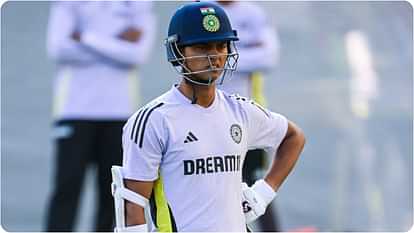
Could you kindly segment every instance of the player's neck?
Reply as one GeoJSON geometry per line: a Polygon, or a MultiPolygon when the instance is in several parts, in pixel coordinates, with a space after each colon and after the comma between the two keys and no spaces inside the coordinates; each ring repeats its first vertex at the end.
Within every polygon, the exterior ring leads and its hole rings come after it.
{"type": "Polygon", "coordinates": [[[216,87],[214,82],[211,86],[205,86],[199,85],[189,84],[183,80],[179,85],[178,88],[180,92],[190,100],[193,100],[193,91],[195,91],[196,96],[197,100],[196,104],[206,108],[210,106],[213,102],[215,97],[215,91],[216,87]]]}

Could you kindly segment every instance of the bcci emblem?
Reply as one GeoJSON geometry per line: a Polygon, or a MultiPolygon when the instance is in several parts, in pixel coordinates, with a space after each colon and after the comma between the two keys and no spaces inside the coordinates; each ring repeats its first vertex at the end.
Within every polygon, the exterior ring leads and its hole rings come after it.
{"type": "Polygon", "coordinates": [[[233,140],[238,144],[241,142],[242,136],[242,132],[241,127],[237,124],[233,124],[230,129],[230,133],[233,140]]]}
{"type": "Polygon", "coordinates": [[[203,25],[204,29],[210,32],[216,32],[218,31],[220,27],[220,23],[218,18],[214,15],[205,15],[203,19],[203,25]]]}
{"type": "Polygon", "coordinates": [[[243,212],[246,213],[252,210],[252,209],[249,204],[248,201],[243,201],[242,204],[243,212]]]}

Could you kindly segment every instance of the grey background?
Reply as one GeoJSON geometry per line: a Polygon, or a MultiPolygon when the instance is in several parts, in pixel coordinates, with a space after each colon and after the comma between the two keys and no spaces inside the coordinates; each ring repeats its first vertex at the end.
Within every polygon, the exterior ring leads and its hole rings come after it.
{"type": "MultiPolygon", "coordinates": [[[[260,2],[277,26],[282,46],[280,63],[266,78],[266,92],[269,109],[282,113],[302,127],[309,139],[304,152],[294,171],[279,192],[276,203],[284,231],[307,227],[322,231],[407,231],[413,224],[413,130],[412,7],[408,2],[260,2]],[[379,77],[379,96],[371,102],[372,112],[368,120],[360,120],[352,115],[349,101],[350,91],[349,87],[350,71],[346,59],[344,44],[344,33],[356,29],[366,34],[374,61],[374,67],[379,77]]],[[[46,56],[45,39],[50,2],[6,2],[1,9],[1,226],[8,231],[42,231],[47,203],[50,194],[54,168],[53,144],[51,138],[51,97],[54,66],[46,56]]],[[[156,2],[154,7],[158,20],[158,35],[151,59],[147,65],[141,68],[141,96],[144,103],[166,91],[177,80],[177,76],[166,62],[162,41],[166,33],[169,18],[179,2],[156,2]]],[[[86,192],[82,200],[77,230],[90,231],[95,188],[92,171],[84,187],[86,192]]]]}

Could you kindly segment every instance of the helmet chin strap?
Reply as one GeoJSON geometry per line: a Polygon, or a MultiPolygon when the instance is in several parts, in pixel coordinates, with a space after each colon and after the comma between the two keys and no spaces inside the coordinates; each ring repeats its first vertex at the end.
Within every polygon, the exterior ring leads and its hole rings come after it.
{"type": "Polygon", "coordinates": [[[208,80],[197,79],[193,78],[193,79],[189,77],[186,75],[185,75],[182,77],[186,80],[184,81],[190,82],[188,83],[194,85],[209,86],[214,82],[212,78],[211,77],[210,75],[208,80]]]}
{"type": "Polygon", "coordinates": [[[195,104],[197,103],[197,99],[195,86],[197,85],[202,86],[209,86],[213,84],[214,82],[211,76],[209,76],[208,80],[196,79],[192,79],[186,75],[183,76],[183,77],[186,83],[187,82],[192,88],[193,93],[192,100],[191,104],[195,104]]]}
{"type": "Polygon", "coordinates": [[[195,91],[195,86],[193,85],[191,85],[193,92],[192,100],[191,104],[196,104],[197,102],[197,97],[195,91]]]}
{"type": "MultiPolygon", "coordinates": [[[[209,86],[218,80],[214,81],[210,75],[208,78],[208,80],[205,80],[193,78],[193,79],[188,76],[190,75],[183,75],[184,81],[191,85],[193,91],[192,104],[196,104],[197,103],[197,99],[195,91],[195,87],[196,85],[203,86],[209,86]]],[[[223,82],[228,70],[224,69],[221,75],[219,85],[222,85],[223,82]]],[[[230,74],[230,78],[231,77],[233,73],[231,70],[230,74]]]]}

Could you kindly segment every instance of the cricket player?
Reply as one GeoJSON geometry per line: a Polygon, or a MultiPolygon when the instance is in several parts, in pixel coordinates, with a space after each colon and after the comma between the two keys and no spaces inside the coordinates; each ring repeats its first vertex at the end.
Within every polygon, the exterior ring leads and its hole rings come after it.
{"type": "Polygon", "coordinates": [[[113,167],[113,193],[117,210],[117,219],[123,220],[117,223],[116,231],[146,231],[151,230],[167,232],[178,231],[207,231],[246,232],[246,223],[252,222],[265,212],[267,205],[275,198],[277,191],[296,163],[305,143],[304,134],[296,125],[281,115],[263,108],[247,98],[228,94],[216,89],[216,81],[236,68],[238,56],[234,43],[238,40],[237,33],[232,27],[226,14],[219,5],[209,2],[198,2],[184,5],[175,12],[171,19],[165,44],[168,60],[181,75],[182,81],[167,92],[146,105],[130,117],[123,130],[123,167],[113,167]],[[264,148],[274,159],[269,171],[251,187],[242,184],[241,171],[247,150],[255,148],[264,148]],[[151,219],[144,218],[150,208],[151,219]]]}
{"type": "Polygon", "coordinates": [[[137,67],[145,63],[151,50],[155,32],[152,2],[102,1],[56,1],[51,3],[47,40],[48,53],[56,65],[56,76],[54,82],[54,142],[56,146],[56,152],[54,182],[46,216],[45,231],[75,231],[75,223],[86,173],[92,165],[96,172],[96,205],[93,231],[112,231],[114,223],[114,207],[110,191],[111,177],[110,169],[113,164],[122,164],[121,139],[122,127],[138,107],[138,83],[137,67]]]}

